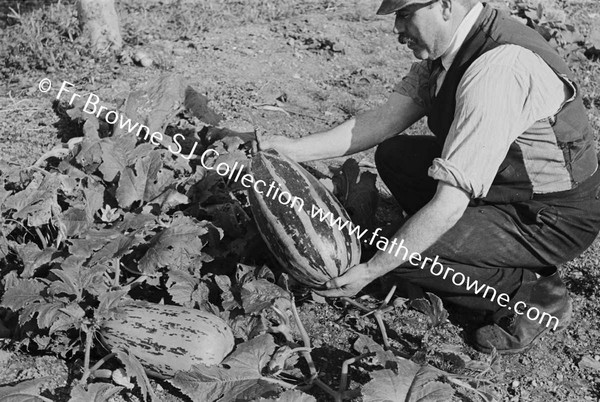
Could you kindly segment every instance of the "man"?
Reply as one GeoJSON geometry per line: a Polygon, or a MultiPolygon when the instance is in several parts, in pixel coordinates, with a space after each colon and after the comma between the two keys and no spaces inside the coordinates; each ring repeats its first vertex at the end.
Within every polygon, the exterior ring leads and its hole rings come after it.
{"type": "Polygon", "coordinates": [[[421,62],[415,63],[384,105],[360,115],[328,131],[297,139],[269,136],[259,139],[260,148],[275,148],[300,162],[351,154],[379,144],[375,156],[378,173],[409,217],[393,238],[409,251],[398,255],[381,250],[371,260],[351,268],[347,273],[328,282],[324,295],[334,297],[354,295],[374,279],[390,272],[398,279],[440,295],[445,301],[491,313],[492,321],[475,332],[474,345],[483,352],[515,353],[528,349],[545,331],[563,329],[571,318],[572,304],[555,266],[578,256],[593,242],[600,229],[600,176],[592,133],[580,96],[566,64],[539,34],[496,9],[473,0],[384,0],[377,14],[396,13],[395,32],[421,62]],[[434,137],[397,135],[425,115],[434,137]],[[477,289],[483,284],[493,288],[483,296],[477,289]],[[415,252],[421,259],[409,259],[415,252]]]}

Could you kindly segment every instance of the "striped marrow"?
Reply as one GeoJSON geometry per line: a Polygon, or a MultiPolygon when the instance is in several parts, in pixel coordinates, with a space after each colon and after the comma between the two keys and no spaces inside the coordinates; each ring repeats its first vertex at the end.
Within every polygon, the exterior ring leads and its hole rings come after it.
{"type": "Polygon", "coordinates": [[[122,314],[111,320],[107,320],[100,331],[103,341],[110,350],[120,349],[128,351],[140,361],[149,375],[161,378],[170,377],[180,370],[190,370],[193,364],[217,365],[232,351],[234,344],[234,336],[229,326],[217,316],[200,310],[176,306],[147,303],[142,305],[125,306],[121,308],[122,314]]]}
{"type": "Polygon", "coordinates": [[[329,219],[321,220],[317,217],[310,217],[314,208],[320,208],[324,214],[331,213],[333,219],[341,218],[342,222],[350,221],[349,216],[337,199],[313,176],[297,163],[274,150],[267,150],[256,153],[251,162],[250,169],[255,185],[248,193],[252,212],[260,233],[271,251],[280,263],[295,279],[309,287],[320,287],[327,281],[340,275],[359,262],[361,250],[357,236],[349,233],[348,227],[341,229],[336,225],[331,225],[329,219]]]}

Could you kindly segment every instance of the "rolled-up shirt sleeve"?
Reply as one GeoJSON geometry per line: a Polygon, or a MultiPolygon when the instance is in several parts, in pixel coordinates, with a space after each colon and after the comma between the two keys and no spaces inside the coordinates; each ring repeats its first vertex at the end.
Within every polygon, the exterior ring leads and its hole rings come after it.
{"type": "Polygon", "coordinates": [[[545,63],[541,58],[528,50],[511,45],[501,47],[487,53],[476,60],[469,68],[463,76],[457,90],[455,115],[440,157],[435,159],[428,173],[430,177],[462,189],[470,193],[473,199],[486,196],[502,162],[506,156],[511,144],[537,120],[548,116],[557,111],[563,101],[562,82],[545,63]],[[544,73],[552,83],[548,84],[532,78],[536,69],[545,69],[544,73]],[[548,101],[548,97],[553,97],[552,101],[548,101]]]}
{"type": "Polygon", "coordinates": [[[413,63],[407,75],[399,82],[394,86],[393,91],[405,96],[410,97],[418,105],[428,110],[431,102],[429,94],[429,79],[431,72],[431,62],[427,60],[413,63]]]}

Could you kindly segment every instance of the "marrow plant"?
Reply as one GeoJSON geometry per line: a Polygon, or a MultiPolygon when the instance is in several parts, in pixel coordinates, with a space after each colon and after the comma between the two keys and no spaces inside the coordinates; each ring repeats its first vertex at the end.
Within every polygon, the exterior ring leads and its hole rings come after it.
{"type": "MultiPolygon", "coordinates": [[[[384,348],[365,336],[354,347],[360,355],[343,363],[340,386],[334,389],[322,382],[311,355],[312,348],[283,273],[277,277],[266,265],[272,262],[251,217],[245,188],[203,167],[194,157],[189,160],[106,123],[102,117],[83,112],[81,103],[67,110],[61,102],[53,106],[62,117],[78,124],[82,134],[42,156],[34,165],[22,168],[0,161],[0,314],[12,330],[13,348],[52,353],[72,361],[83,358],[83,366],[70,392],[71,401],[104,400],[131,389],[145,400],[159,400],[139,359],[125,348],[108,350],[99,339],[102,326],[119,316],[127,306],[141,301],[203,310],[224,319],[232,330],[237,345],[220,365],[206,366],[199,363],[166,379],[194,401],[251,399],[262,401],[316,401],[303,391],[317,385],[338,402],[362,395],[364,401],[390,400],[399,401],[450,400],[454,391],[450,384],[475,390],[486,401],[494,398],[446,372],[402,358],[389,344],[383,321],[392,293],[380,308],[372,311],[384,339],[384,348]],[[348,366],[368,358],[373,362],[372,380],[361,389],[348,389],[348,366]]],[[[249,135],[203,125],[203,120],[216,125],[219,116],[207,108],[207,100],[176,76],[162,76],[139,91],[132,92],[122,105],[106,107],[167,136],[185,132],[182,154],[199,145],[216,149],[206,161],[213,164],[247,162],[249,135]]],[[[49,400],[39,394],[41,379],[0,387],[0,400],[49,400]]],[[[436,315],[444,316],[440,301],[436,315]]]]}

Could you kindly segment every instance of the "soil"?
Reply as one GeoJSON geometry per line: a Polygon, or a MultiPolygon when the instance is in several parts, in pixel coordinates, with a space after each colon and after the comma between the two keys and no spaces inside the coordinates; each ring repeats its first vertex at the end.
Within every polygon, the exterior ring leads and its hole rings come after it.
{"type": "MultiPolygon", "coordinates": [[[[125,63],[113,55],[96,55],[82,50],[76,39],[56,45],[53,62],[42,48],[35,55],[9,48],[9,36],[3,32],[0,45],[9,56],[0,68],[0,159],[19,166],[28,166],[68,136],[69,125],[53,109],[54,96],[62,81],[71,82],[79,93],[95,93],[106,103],[117,104],[126,94],[165,72],[177,72],[211,100],[210,106],[225,117],[221,126],[241,131],[259,129],[296,138],[332,127],[353,115],[383,102],[413,62],[411,52],[398,43],[392,32],[392,17],[374,15],[378,2],[366,0],[286,2],[249,6],[223,0],[216,2],[122,0],[117,2],[125,44],[130,51],[144,50],[154,62],[148,67],[125,63]],[[55,87],[50,93],[39,92],[38,83],[47,76],[55,87]],[[264,110],[260,105],[277,105],[277,100],[284,101],[282,110],[264,110]]],[[[529,352],[497,358],[489,371],[479,377],[485,389],[494,390],[502,401],[600,401],[600,243],[598,239],[583,255],[559,268],[574,301],[574,319],[563,333],[544,336],[529,352]]],[[[429,329],[426,316],[412,309],[399,307],[385,315],[392,344],[414,360],[426,361],[447,371],[463,373],[443,356],[450,352],[476,361],[489,362],[489,357],[474,350],[465,340],[475,324],[465,318],[471,313],[451,310],[451,323],[436,329],[429,329]]],[[[356,311],[334,302],[316,303],[305,300],[299,308],[315,346],[315,362],[325,383],[338,386],[342,361],[355,355],[352,345],[358,333],[368,334],[381,343],[381,337],[372,318],[360,318],[356,311]]],[[[30,354],[11,349],[9,339],[0,340],[0,386],[31,378],[50,377],[44,395],[54,400],[65,401],[81,366],[81,359],[30,354]]],[[[3,17],[1,27],[7,33],[20,25],[24,36],[35,30],[30,14],[45,28],[43,21],[63,18],[62,35],[68,35],[74,23],[74,6],[70,1],[23,2],[19,11],[22,19],[3,17]]],[[[600,62],[581,60],[572,63],[597,139],[600,133],[600,62]]],[[[555,4],[584,35],[600,20],[600,5],[597,1],[567,0],[555,4]]],[[[399,210],[379,181],[380,199],[376,222],[381,226],[396,218],[399,210]]],[[[178,401],[186,399],[166,383],[152,381],[161,401],[178,401]]],[[[369,381],[368,366],[360,364],[350,369],[351,388],[369,381]]],[[[309,163],[312,168],[327,176],[344,162],[344,158],[309,163]]],[[[373,150],[352,156],[368,170],[373,163],[373,150]]],[[[478,401],[476,394],[459,388],[453,401],[478,401]]],[[[384,293],[372,285],[373,293],[363,303],[381,302],[384,293]]],[[[320,401],[330,400],[326,394],[315,387],[308,391],[320,401]]],[[[423,122],[409,129],[409,135],[426,133],[423,122]]],[[[10,13],[8,6],[16,7],[17,1],[0,3],[0,12],[10,13]]],[[[136,394],[127,394],[119,400],[138,400],[136,394]]],[[[506,8],[514,4],[495,1],[496,6],[506,8]]]]}

